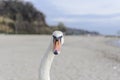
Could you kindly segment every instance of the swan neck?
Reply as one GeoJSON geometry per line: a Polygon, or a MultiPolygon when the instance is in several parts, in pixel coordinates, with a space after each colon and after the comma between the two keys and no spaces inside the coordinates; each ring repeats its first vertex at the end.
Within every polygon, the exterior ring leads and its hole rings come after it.
{"type": "Polygon", "coordinates": [[[53,61],[54,57],[54,54],[49,50],[48,50],[43,57],[41,61],[40,70],[40,80],[50,80],[50,71],[51,65],[53,61]]]}

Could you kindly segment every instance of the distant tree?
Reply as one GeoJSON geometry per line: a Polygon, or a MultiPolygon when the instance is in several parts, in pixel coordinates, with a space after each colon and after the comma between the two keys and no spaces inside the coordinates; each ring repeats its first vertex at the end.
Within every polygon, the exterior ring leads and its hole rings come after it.
{"type": "MultiPolygon", "coordinates": [[[[36,9],[30,2],[27,2],[23,0],[1,0],[0,3],[0,16],[3,16],[9,18],[7,19],[13,20],[13,23],[9,23],[10,28],[14,28],[12,29],[16,31],[13,32],[18,33],[41,33],[37,31],[49,31],[48,28],[46,28],[44,27],[48,27],[48,26],[45,21],[45,15],[41,12],[36,9]],[[46,29],[42,29],[42,28],[44,28],[46,29]],[[41,28],[42,30],[40,30],[41,28]]],[[[4,24],[6,23],[5,19],[3,23],[3,21],[0,22],[1,24],[4,23],[4,24]]]]}
{"type": "Polygon", "coordinates": [[[64,23],[61,22],[57,24],[59,25],[57,26],[59,30],[63,31],[64,33],[66,31],[66,27],[65,27],[64,23]]]}
{"type": "MultiPolygon", "coordinates": [[[[50,28],[46,23],[45,19],[45,15],[41,12],[36,9],[33,5],[32,3],[24,1],[25,0],[1,0],[0,3],[0,16],[2,16],[6,17],[11,20],[14,22],[12,22],[7,24],[8,27],[9,25],[11,29],[12,28],[14,31],[14,33],[34,33],[45,34],[49,34],[53,31],[56,30],[60,30],[64,32],[66,31],[66,27],[65,27],[64,23],[60,22],[61,23],[57,23],[59,24],[53,28],[50,28]]],[[[6,23],[5,19],[4,22],[2,21],[0,22],[1,24],[4,23],[6,23]]]]}
{"type": "Polygon", "coordinates": [[[20,27],[23,27],[22,23],[23,25],[23,18],[21,14],[19,13],[18,13],[14,16],[16,17],[15,22],[15,26],[14,27],[16,28],[14,28],[16,35],[18,32],[20,27]]]}
{"type": "Polygon", "coordinates": [[[22,17],[23,15],[23,20],[27,20],[28,21],[29,19],[29,22],[36,20],[41,20],[39,19],[43,20],[42,19],[44,20],[45,17],[43,13],[39,11],[29,2],[25,2],[22,0],[2,0],[4,1],[0,1],[0,15],[4,15],[9,17],[14,20],[16,19],[16,15],[17,13],[21,14],[22,17]]]}

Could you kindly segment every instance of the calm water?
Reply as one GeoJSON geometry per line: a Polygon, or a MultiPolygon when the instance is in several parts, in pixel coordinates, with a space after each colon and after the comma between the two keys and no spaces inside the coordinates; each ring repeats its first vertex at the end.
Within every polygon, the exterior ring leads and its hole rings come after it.
{"type": "Polygon", "coordinates": [[[120,41],[119,39],[118,44],[120,47],[120,41]]]}
{"type": "Polygon", "coordinates": [[[120,47],[120,40],[118,41],[119,40],[113,42],[114,44],[115,45],[120,47]]]}

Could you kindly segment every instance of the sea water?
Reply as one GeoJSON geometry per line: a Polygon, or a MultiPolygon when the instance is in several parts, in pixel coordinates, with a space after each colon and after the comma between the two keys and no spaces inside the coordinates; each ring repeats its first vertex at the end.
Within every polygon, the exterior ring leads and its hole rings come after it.
{"type": "Polygon", "coordinates": [[[120,46],[120,40],[116,42],[118,43],[118,46],[120,46]]]}
{"type": "Polygon", "coordinates": [[[117,40],[113,42],[113,44],[120,47],[120,40],[117,40]]]}

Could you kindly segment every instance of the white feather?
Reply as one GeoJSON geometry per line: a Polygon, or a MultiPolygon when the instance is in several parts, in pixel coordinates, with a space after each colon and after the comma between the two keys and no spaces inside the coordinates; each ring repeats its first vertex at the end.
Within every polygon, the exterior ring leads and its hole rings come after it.
{"type": "MultiPolygon", "coordinates": [[[[51,40],[50,44],[46,52],[41,61],[40,70],[40,77],[39,75],[40,79],[41,80],[50,80],[50,73],[49,75],[50,71],[51,65],[53,61],[55,55],[53,54],[52,50],[53,44],[53,40],[51,40]]],[[[61,31],[55,31],[55,33],[54,31],[52,35],[56,36],[54,37],[58,37],[62,36],[61,44],[62,43],[63,45],[64,41],[63,34],[61,31]]],[[[53,39],[53,38],[52,37],[52,39],[53,39]]]]}

